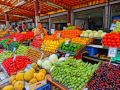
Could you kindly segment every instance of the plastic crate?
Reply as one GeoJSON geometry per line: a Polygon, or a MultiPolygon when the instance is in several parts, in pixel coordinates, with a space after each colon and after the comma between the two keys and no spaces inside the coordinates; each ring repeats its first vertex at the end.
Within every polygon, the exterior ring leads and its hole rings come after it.
{"type": "Polygon", "coordinates": [[[88,51],[88,55],[92,57],[94,57],[97,53],[98,55],[98,48],[91,47],[87,47],[86,50],[88,51]]]}
{"type": "Polygon", "coordinates": [[[51,90],[51,86],[50,83],[47,84],[41,87],[36,89],[37,90],[51,90]]]}

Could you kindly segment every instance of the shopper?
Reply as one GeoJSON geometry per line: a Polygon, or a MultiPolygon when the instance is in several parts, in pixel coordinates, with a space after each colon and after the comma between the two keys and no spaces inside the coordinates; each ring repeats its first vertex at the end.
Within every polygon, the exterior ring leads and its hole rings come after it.
{"type": "Polygon", "coordinates": [[[19,33],[20,33],[20,30],[18,24],[15,28],[16,32],[19,33]]]}
{"type": "Polygon", "coordinates": [[[26,23],[23,23],[22,26],[22,30],[25,31],[26,31],[27,27],[26,28],[26,23]]]}

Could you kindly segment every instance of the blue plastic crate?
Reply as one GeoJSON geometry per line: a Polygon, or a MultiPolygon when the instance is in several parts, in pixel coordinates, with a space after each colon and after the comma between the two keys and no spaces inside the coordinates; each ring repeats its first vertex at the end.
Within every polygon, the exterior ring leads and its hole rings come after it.
{"type": "Polygon", "coordinates": [[[98,55],[98,48],[91,47],[87,47],[86,50],[88,51],[88,55],[92,57],[94,57],[97,53],[98,55]]]}
{"type": "Polygon", "coordinates": [[[51,86],[50,83],[47,84],[35,90],[51,90],[51,86]]]}

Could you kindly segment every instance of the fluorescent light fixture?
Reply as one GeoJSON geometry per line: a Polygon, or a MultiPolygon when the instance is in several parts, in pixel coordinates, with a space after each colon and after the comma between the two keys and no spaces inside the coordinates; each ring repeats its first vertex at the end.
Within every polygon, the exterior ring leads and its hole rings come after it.
{"type": "Polygon", "coordinates": [[[26,3],[26,0],[22,0],[24,1],[17,2],[19,3],[14,6],[20,6],[26,3]]]}
{"type": "Polygon", "coordinates": [[[63,8],[63,7],[58,5],[48,1],[46,2],[49,6],[53,7],[58,8],[63,8]]]}

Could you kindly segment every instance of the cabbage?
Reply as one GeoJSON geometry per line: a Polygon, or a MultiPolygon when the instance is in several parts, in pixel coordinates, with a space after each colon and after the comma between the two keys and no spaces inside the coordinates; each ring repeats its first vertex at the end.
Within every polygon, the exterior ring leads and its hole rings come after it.
{"type": "Polygon", "coordinates": [[[89,39],[90,38],[94,37],[94,35],[92,31],[89,35],[89,39]]]}
{"type": "Polygon", "coordinates": [[[57,62],[58,62],[58,56],[55,54],[53,54],[49,56],[48,60],[53,64],[57,62]]]}
{"type": "Polygon", "coordinates": [[[88,37],[90,35],[86,32],[84,35],[84,37],[88,37]]]}
{"type": "Polygon", "coordinates": [[[42,68],[47,69],[45,70],[50,70],[52,66],[52,62],[51,64],[50,61],[47,60],[42,63],[42,68]]]}

